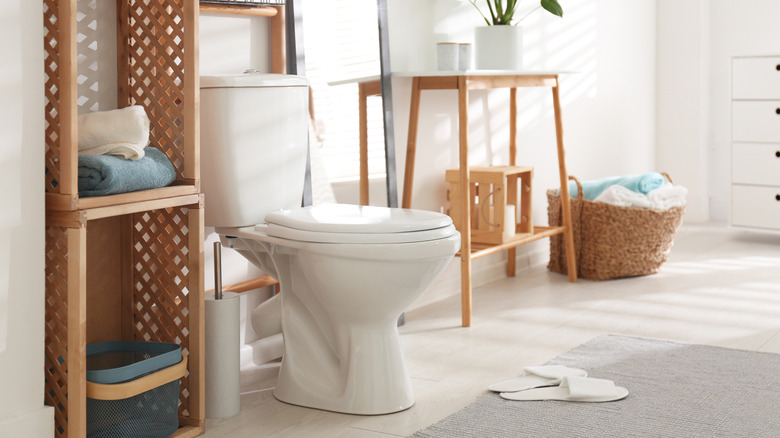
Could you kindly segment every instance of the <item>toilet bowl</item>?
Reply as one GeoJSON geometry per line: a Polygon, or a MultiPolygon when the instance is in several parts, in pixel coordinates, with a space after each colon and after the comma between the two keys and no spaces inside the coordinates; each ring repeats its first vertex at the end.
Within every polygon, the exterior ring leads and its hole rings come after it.
{"type": "Polygon", "coordinates": [[[307,95],[303,78],[274,75],[242,75],[231,77],[201,77],[202,182],[206,205],[206,226],[214,226],[224,245],[234,249],[280,282],[281,315],[284,353],[274,396],[281,401],[306,407],[353,414],[385,414],[407,409],[414,403],[410,381],[403,360],[396,322],[401,313],[439,277],[460,247],[460,236],[447,215],[427,211],[334,204],[299,207],[306,155],[307,95]]]}

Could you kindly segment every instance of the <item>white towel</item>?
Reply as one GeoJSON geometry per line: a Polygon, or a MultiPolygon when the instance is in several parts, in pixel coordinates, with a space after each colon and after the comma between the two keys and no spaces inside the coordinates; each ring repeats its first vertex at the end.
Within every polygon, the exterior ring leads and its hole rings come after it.
{"type": "Polygon", "coordinates": [[[668,183],[661,187],[648,193],[648,198],[655,209],[669,209],[669,208],[685,206],[688,192],[684,186],[674,185],[668,183]]]}
{"type": "Polygon", "coordinates": [[[605,189],[593,202],[601,202],[622,207],[651,208],[654,206],[645,194],[635,192],[621,185],[612,185],[605,189]]]}
{"type": "Polygon", "coordinates": [[[78,117],[78,143],[80,155],[104,155],[108,154],[120,156],[126,159],[141,159],[144,155],[144,149],[149,143],[150,120],[142,106],[136,105],[120,109],[83,114],[78,117]]]}

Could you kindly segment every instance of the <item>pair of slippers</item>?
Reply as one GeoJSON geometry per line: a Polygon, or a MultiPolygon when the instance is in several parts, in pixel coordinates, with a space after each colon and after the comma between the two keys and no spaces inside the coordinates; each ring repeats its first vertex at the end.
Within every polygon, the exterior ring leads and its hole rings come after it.
{"type": "Polygon", "coordinates": [[[489,385],[488,389],[495,392],[499,392],[501,397],[508,400],[527,401],[555,400],[581,402],[606,402],[619,400],[625,398],[628,394],[628,389],[617,386],[610,380],[587,377],[587,372],[583,370],[559,365],[545,365],[541,366],[525,367],[522,374],[516,378],[489,385]]]}

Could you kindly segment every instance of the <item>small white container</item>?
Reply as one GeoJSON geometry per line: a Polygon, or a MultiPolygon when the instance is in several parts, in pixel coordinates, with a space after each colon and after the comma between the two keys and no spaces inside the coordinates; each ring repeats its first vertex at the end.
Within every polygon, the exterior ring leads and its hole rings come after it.
{"type": "Polygon", "coordinates": [[[507,204],[505,207],[505,215],[503,235],[505,240],[510,239],[516,235],[516,224],[517,220],[516,215],[516,209],[515,205],[507,204]]]}
{"type": "Polygon", "coordinates": [[[459,44],[451,42],[442,42],[437,44],[437,67],[439,71],[453,71],[459,69],[459,44]]]}
{"type": "Polygon", "coordinates": [[[458,70],[463,71],[472,69],[472,45],[469,43],[460,43],[459,45],[458,66],[458,70]]]}

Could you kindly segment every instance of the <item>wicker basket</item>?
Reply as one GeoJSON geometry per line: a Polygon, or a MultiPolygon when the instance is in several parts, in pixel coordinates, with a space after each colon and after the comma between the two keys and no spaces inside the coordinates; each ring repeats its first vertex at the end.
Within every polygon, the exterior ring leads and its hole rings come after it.
{"type": "MultiPolygon", "coordinates": [[[[662,265],[668,259],[677,230],[682,222],[685,207],[676,207],[665,210],[623,207],[583,199],[581,183],[575,178],[569,177],[578,185],[578,199],[571,199],[571,206],[578,276],[590,280],[600,280],[647,275],[657,273],[662,265]]],[[[550,238],[550,257],[548,269],[560,273],[568,273],[564,237],[560,234],[550,238]]],[[[560,195],[558,190],[547,190],[549,226],[561,226],[562,222],[560,195]]],[[[669,175],[663,174],[670,180],[669,175]]]]}

